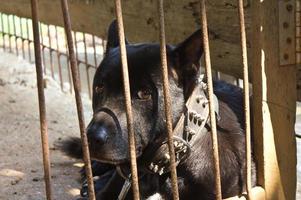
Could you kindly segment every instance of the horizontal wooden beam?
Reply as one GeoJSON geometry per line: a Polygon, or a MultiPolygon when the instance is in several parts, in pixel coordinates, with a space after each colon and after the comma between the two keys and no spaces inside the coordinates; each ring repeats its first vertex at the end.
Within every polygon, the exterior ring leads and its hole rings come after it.
{"type": "MultiPolygon", "coordinates": [[[[237,0],[212,0],[207,2],[208,14],[208,21],[211,40],[210,41],[212,63],[214,68],[222,72],[238,77],[242,77],[241,54],[239,43],[239,30],[237,4],[237,0]]],[[[131,42],[158,42],[159,34],[158,18],[156,1],[150,0],[133,0],[129,1],[122,1],[126,35],[131,42]]],[[[73,30],[90,33],[105,38],[108,26],[115,17],[114,8],[114,1],[110,0],[74,0],[69,1],[73,30]]],[[[182,41],[200,27],[199,5],[198,1],[192,0],[165,0],[166,35],[169,43],[176,44],[182,41]]],[[[39,4],[40,20],[46,24],[63,25],[62,15],[59,0],[39,0],[39,4]]],[[[0,0],[0,12],[30,18],[30,1],[26,0],[16,0],[12,1],[4,0],[0,0]]],[[[249,36],[250,20],[249,9],[251,0],[245,0],[246,20],[247,32],[249,36]]],[[[247,45],[250,46],[250,41],[247,45]]]]}

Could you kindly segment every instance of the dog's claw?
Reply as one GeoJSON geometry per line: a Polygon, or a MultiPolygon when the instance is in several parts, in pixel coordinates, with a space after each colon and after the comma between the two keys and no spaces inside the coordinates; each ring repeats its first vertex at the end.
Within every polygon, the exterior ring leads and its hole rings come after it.
{"type": "Polygon", "coordinates": [[[154,163],[150,163],[149,169],[152,170],[154,169],[154,163]]]}
{"type": "Polygon", "coordinates": [[[157,173],[159,169],[158,165],[154,165],[153,171],[156,173],[157,173]]]}
{"type": "Polygon", "coordinates": [[[162,175],[164,172],[164,167],[162,167],[161,169],[160,167],[159,174],[160,175],[162,175]]]}

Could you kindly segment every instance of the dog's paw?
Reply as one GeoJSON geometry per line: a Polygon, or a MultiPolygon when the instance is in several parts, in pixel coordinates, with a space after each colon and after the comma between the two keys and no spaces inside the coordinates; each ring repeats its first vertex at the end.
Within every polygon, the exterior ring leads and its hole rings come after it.
{"type": "MultiPolygon", "coordinates": [[[[114,173],[114,170],[110,170],[101,176],[94,176],[93,178],[95,194],[96,194],[104,189],[107,184],[111,178],[114,173]]],[[[87,179],[85,179],[82,185],[82,187],[80,192],[81,196],[87,198],[88,196],[88,186],[87,179]]]]}

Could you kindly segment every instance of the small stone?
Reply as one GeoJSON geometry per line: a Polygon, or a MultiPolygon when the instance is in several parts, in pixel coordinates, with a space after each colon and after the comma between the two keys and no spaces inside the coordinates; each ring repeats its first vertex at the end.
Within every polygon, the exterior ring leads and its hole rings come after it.
{"type": "Polygon", "coordinates": [[[39,180],[40,179],[36,177],[31,180],[34,182],[38,182],[39,180]]]}

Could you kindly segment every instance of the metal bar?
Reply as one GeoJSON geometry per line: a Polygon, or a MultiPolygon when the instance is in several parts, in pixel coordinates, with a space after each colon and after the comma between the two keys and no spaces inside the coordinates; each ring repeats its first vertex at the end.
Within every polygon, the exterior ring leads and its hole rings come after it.
{"type": "Polygon", "coordinates": [[[5,34],[4,25],[3,17],[3,13],[1,13],[1,28],[3,35],[2,33],[3,44],[3,48],[5,52],[6,49],[5,34]]]}
{"type": "MultiPolygon", "coordinates": [[[[80,67],[79,62],[80,64],[79,60],[78,49],[78,44],[77,35],[76,37],[77,33],[75,31],[73,32],[74,36],[74,41],[75,47],[76,59],[78,67],[78,72],[79,80],[81,80],[80,67]]],[[[81,84],[79,84],[80,88],[80,90],[82,89],[81,84]]]]}
{"type": "Polygon", "coordinates": [[[76,32],[72,32],[74,33],[74,38],[75,48],[76,56],[76,60],[79,60],[78,53],[78,46],[77,41],[78,43],[77,37],[77,33],[76,32]]]}
{"type": "Polygon", "coordinates": [[[50,29],[49,25],[47,25],[47,31],[49,46],[49,50],[50,62],[50,66],[52,78],[54,78],[54,67],[53,63],[52,50],[52,43],[50,29]]]}
{"type": "Polygon", "coordinates": [[[22,48],[22,54],[24,60],[25,58],[25,50],[24,43],[25,39],[23,33],[23,29],[22,18],[18,18],[20,19],[19,22],[20,31],[22,48]]]}
{"type": "MultiPolygon", "coordinates": [[[[79,63],[78,47],[77,32],[74,31],[73,34],[74,32],[74,39],[75,47],[76,57],[78,68],[79,74],[78,72],[79,76],[79,80],[81,80],[80,68],[79,63]]],[[[81,82],[80,84],[80,91],[81,89],[81,82]]]]}
{"type": "Polygon", "coordinates": [[[103,54],[103,58],[106,53],[106,41],[104,40],[102,40],[103,54]]]}
{"type": "Polygon", "coordinates": [[[132,186],[133,196],[134,200],[139,200],[140,198],[139,191],[138,176],[136,156],[135,138],[133,118],[131,104],[131,97],[129,81],[128,67],[126,47],[125,44],[125,39],[123,22],[121,2],[120,0],[115,0],[115,9],[117,20],[119,40],[120,46],[120,50],[122,65],[122,69],[124,89],[125,100],[126,110],[127,121],[128,137],[129,151],[131,163],[131,172],[132,186]]]}
{"type": "Polygon", "coordinates": [[[96,49],[95,37],[96,36],[92,35],[92,42],[93,48],[94,52],[93,50],[94,54],[94,64],[96,68],[97,66],[97,62],[96,49]]]}
{"type": "Polygon", "coordinates": [[[218,200],[222,200],[221,185],[220,170],[219,161],[218,142],[217,138],[216,121],[215,111],[214,107],[213,90],[212,76],[211,67],[210,53],[209,42],[208,31],[207,20],[206,11],[205,0],[200,0],[201,8],[201,21],[203,33],[203,41],[205,57],[205,65],[207,81],[208,86],[207,89],[209,100],[210,119],[211,129],[212,144],[213,152],[214,163],[215,183],[215,189],[216,199],[218,200]]]}
{"type": "Polygon", "coordinates": [[[61,90],[65,89],[63,87],[62,69],[60,57],[60,49],[58,39],[58,35],[57,26],[55,26],[55,31],[56,45],[57,50],[56,52],[57,54],[58,66],[59,75],[61,90]]]}
{"type": "Polygon", "coordinates": [[[46,109],[44,92],[43,81],[43,73],[41,59],[41,54],[40,43],[39,32],[38,9],[38,5],[37,0],[31,0],[31,5],[33,25],[34,43],[36,69],[37,77],[38,95],[39,101],[40,121],[40,125],[42,145],[43,157],[44,171],[44,175],[46,187],[46,192],[47,200],[51,200],[52,198],[50,167],[49,152],[48,135],[47,130],[46,109]]]}
{"type": "Polygon", "coordinates": [[[94,188],[93,177],[91,167],[90,154],[89,152],[87,136],[85,130],[85,126],[84,115],[81,97],[79,87],[79,81],[78,73],[77,64],[75,56],[72,36],[71,29],[71,23],[69,14],[69,10],[67,0],[61,0],[61,5],[64,21],[65,30],[68,44],[70,58],[70,62],[72,73],[73,83],[75,94],[76,103],[78,116],[79,124],[81,135],[83,154],[83,159],[85,163],[85,167],[88,185],[88,188],[89,200],[95,200],[94,188]]]}
{"type": "Polygon", "coordinates": [[[8,30],[9,36],[8,34],[9,38],[9,52],[12,52],[11,36],[10,31],[10,26],[9,15],[5,15],[7,16],[7,24],[8,30]]]}
{"type": "Polygon", "coordinates": [[[42,48],[42,57],[43,65],[44,73],[46,76],[47,72],[45,57],[45,50],[44,43],[43,30],[42,25],[43,24],[39,23],[40,33],[42,48]]]}
{"type": "Polygon", "coordinates": [[[165,109],[166,125],[168,136],[168,143],[170,159],[170,165],[171,175],[172,187],[173,199],[175,200],[179,200],[179,196],[177,180],[176,162],[173,138],[172,116],[171,100],[169,88],[168,71],[168,66],[166,52],[165,28],[164,15],[164,9],[163,0],[158,0],[158,6],[160,29],[160,35],[159,33],[160,41],[161,62],[161,66],[163,78],[163,83],[164,101],[165,109]]]}
{"type": "Polygon", "coordinates": [[[88,65],[88,59],[87,52],[86,39],[86,35],[87,34],[83,33],[83,37],[84,49],[84,56],[86,68],[86,70],[87,84],[89,97],[90,99],[92,98],[92,94],[90,82],[88,65]]]}
{"type": "Polygon", "coordinates": [[[31,47],[30,44],[31,46],[30,38],[29,25],[28,21],[29,23],[29,19],[26,19],[26,30],[28,41],[28,51],[29,61],[32,62],[31,51],[31,47]]]}
{"type": "Polygon", "coordinates": [[[18,40],[16,27],[15,18],[17,16],[13,15],[12,16],[13,25],[14,33],[13,34],[15,38],[15,47],[17,56],[19,56],[18,45],[18,41],[17,43],[18,40]]]}
{"type": "Polygon", "coordinates": [[[250,112],[249,91],[249,86],[248,67],[247,52],[246,35],[245,24],[244,15],[243,0],[238,0],[238,5],[239,17],[240,25],[241,47],[242,54],[243,70],[243,75],[244,101],[245,123],[245,131],[246,129],[245,138],[245,144],[246,142],[245,150],[246,156],[246,164],[245,168],[246,172],[246,187],[248,198],[249,200],[251,197],[251,190],[252,186],[251,175],[251,145],[250,116],[250,112]]]}
{"type": "MultiPolygon", "coordinates": [[[[72,75],[70,64],[70,59],[68,53],[68,43],[66,33],[64,38],[65,40],[65,54],[61,54],[63,55],[66,55],[67,64],[68,78],[70,86],[69,91],[70,89],[70,93],[72,93],[72,77],[71,73],[72,75]]],[[[77,70],[79,70],[78,68],[80,67],[78,66],[77,65],[77,70]]]]}

